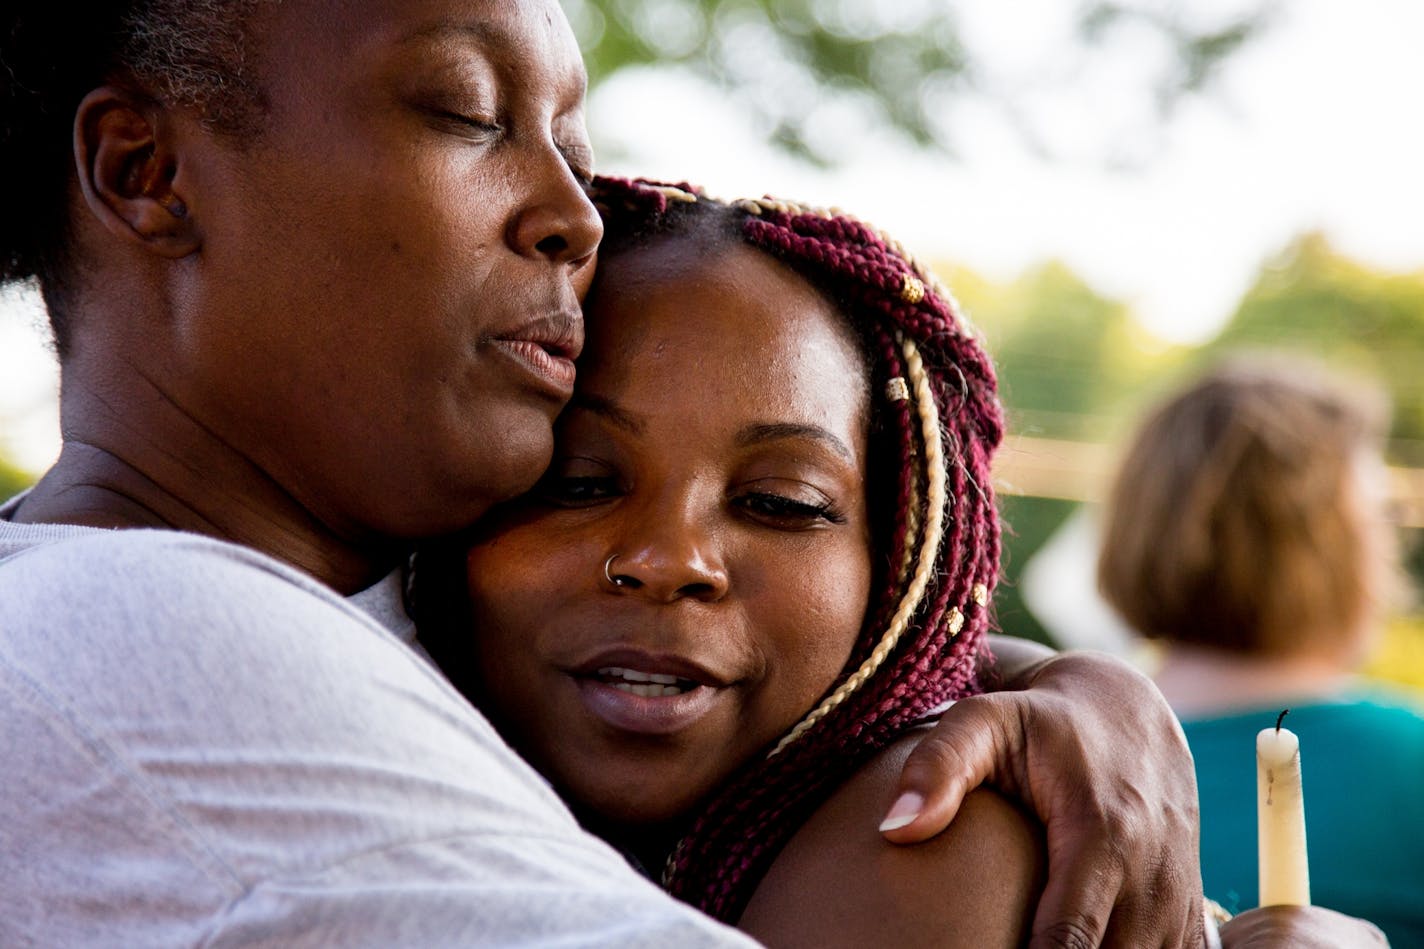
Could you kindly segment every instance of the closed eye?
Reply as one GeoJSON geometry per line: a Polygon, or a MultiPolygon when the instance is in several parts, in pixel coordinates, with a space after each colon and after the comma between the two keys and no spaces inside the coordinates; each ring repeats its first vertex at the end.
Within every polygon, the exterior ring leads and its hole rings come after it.
{"type": "Polygon", "coordinates": [[[817,523],[843,524],[847,519],[828,501],[811,503],[776,494],[761,492],[751,492],[734,498],[734,505],[756,518],[787,526],[811,526],[817,523]]]}
{"type": "Polygon", "coordinates": [[[616,497],[621,493],[619,484],[614,478],[607,476],[556,476],[545,478],[534,491],[540,499],[559,507],[581,507],[595,504],[616,497]]]}
{"type": "Polygon", "coordinates": [[[430,113],[434,119],[452,127],[456,130],[466,134],[472,131],[478,133],[480,137],[492,137],[503,133],[504,129],[497,121],[476,117],[459,112],[442,109],[433,109],[430,113]]]}

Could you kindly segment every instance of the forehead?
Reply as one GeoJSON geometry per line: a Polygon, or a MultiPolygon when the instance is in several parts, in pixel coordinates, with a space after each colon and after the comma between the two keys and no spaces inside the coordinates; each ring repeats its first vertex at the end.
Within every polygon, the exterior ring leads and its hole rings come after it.
{"type": "Polygon", "coordinates": [[[404,53],[418,59],[424,50],[442,46],[476,50],[496,67],[515,71],[524,83],[554,85],[564,97],[581,101],[586,78],[577,43],[559,4],[553,0],[272,0],[254,20],[255,53],[268,77],[279,79],[293,71],[314,87],[313,74],[330,73],[335,76],[360,70],[404,53]]]}
{"type": "Polygon", "coordinates": [[[716,247],[675,237],[657,240],[647,247],[625,250],[602,262],[597,285],[587,307],[588,345],[579,383],[610,397],[617,390],[705,405],[739,403],[745,413],[797,414],[828,422],[838,419],[859,425],[868,409],[867,382],[860,340],[838,309],[795,271],[759,251],[738,242],[716,247]]]}

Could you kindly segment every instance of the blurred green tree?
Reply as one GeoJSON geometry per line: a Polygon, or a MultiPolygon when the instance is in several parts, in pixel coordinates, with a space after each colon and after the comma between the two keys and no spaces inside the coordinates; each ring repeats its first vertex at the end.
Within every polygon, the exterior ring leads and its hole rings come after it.
{"type": "Polygon", "coordinates": [[[0,501],[9,498],[32,483],[34,478],[27,473],[13,466],[0,456],[0,501]]]}
{"type": "MultiPolygon", "coordinates": [[[[943,264],[937,267],[983,335],[995,360],[1009,423],[1010,441],[1017,435],[1091,442],[1107,441],[1163,376],[1170,376],[1188,355],[1183,347],[1164,344],[1141,328],[1125,303],[1101,295],[1063,263],[1050,261],[1005,284],[992,283],[971,272],[943,264]]],[[[1006,633],[1047,642],[1051,637],[1024,602],[1017,582],[1023,567],[1078,506],[1078,501],[1004,493],[1000,497],[1004,523],[1004,581],[995,596],[998,621],[1006,633]]]]}
{"type": "Polygon", "coordinates": [[[1063,263],[1052,261],[1028,271],[1007,285],[995,287],[967,273],[953,276],[951,286],[984,332],[999,371],[1001,391],[1014,432],[1021,434],[1082,441],[1103,441],[1110,436],[1115,420],[1129,412],[1151,380],[1182,360],[1183,350],[1154,339],[1133,317],[1127,304],[1102,296],[1063,263]]]}
{"type": "MultiPolygon", "coordinates": [[[[961,22],[967,0],[562,0],[578,36],[594,85],[630,67],[677,63],[728,91],[757,118],[771,139],[792,152],[825,163],[834,157],[807,132],[817,97],[828,88],[842,101],[857,102],[914,143],[952,148],[954,142],[943,116],[946,104],[969,93],[993,97],[1001,109],[1014,113],[1013,97],[1026,90],[1006,87],[985,69],[985,57],[961,22]]],[[[1125,38],[1139,58],[1157,53],[1158,61],[1143,88],[1119,89],[1116,94],[1146,96],[1160,116],[1168,116],[1182,99],[1207,89],[1219,66],[1267,24],[1268,0],[1246,0],[1211,9],[1174,0],[1095,0],[1081,5],[1067,21],[1061,51],[1070,71],[1086,69],[1093,52],[1125,38]]],[[[1038,70],[1032,81],[1039,87],[1063,82],[1063,70],[1038,70]]],[[[1022,127],[1032,145],[1035,129],[1022,127]]]]}
{"type": "Polygon", "coordinates": [[[1238,348],[1277,349],[1307,354],[1344,369],[1367,373],[1381,380],[1395,405],[1390,451],[1394,461],[1414,467],[1424,467],[1424,270],[1408,273],[1391,273],[1365,266],[1337,252],[1322,233],[1303,234],[1263,266],[1256,281],[1219,337],[1204,350],[1205,358],[1238,348]]]}

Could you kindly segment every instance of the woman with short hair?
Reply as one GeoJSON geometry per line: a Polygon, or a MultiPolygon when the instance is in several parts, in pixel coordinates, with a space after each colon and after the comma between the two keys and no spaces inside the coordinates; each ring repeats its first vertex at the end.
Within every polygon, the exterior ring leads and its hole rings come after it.
{"type": "Polygon", "coordinates": [[[1322,365],[1296,359],[1236,357],[1212,369],[1151,411],[1127,450],[1110,496],[1099,561],[1103,594],[1131,625],[1162,647],[1156,681],[1180,715],[1196,762],[1202,806],[1202,864],[1206,893],[1234,909],[1256,902],[1254,735],[1289,707],[1287,723],[1301,738],[1313,901],[1371,919],[1399,946],[1424,945],[1424,799],[1417,791],[1424,776],[1424,720],[1415,704],[1355,678],[1400,580],[1395,538],[1385,518],[1387,484],[1382,449],[1388,414],[1384,396],[1370,383],[1337,381],[1322,365]]]}

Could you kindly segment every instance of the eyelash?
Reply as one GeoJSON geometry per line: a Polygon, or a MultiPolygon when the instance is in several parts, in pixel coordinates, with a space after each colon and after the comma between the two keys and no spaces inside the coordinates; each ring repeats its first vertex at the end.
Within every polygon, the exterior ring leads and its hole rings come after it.
{"type": "Polygon", "coordinates": [[[845,517],[829,502],[814,504],[796,500],[779,495],[760,492],[753,492],[739,497],[734,501],[738,506],[765,517],[785,519],[822,520],[835,524],[845,523],[845,517]]]}
{"type": "MultiPolygon", "coordinates": [[[[833,524],[843,524],[847,520],[830,501],[817,504],[800,501],[780,495],[764,492],[750,492],[735,497],[732,501],[734,506],[756,517],[787,521],[823,521],[833,524]]],[[[609,477],[568,477],[549,479],[539,492],[541,498],[557,507],[578,508],[590,506],[615,498],[620,491],[614,479],[609,477]]]]}
{"type": "Polygon", "coordinates": [[[541,498],[557,506],[570,508],[587,506],[610,499],[616,495],[618,489],[615,480],[610,477],[557,477],[548,479],[540,487],[537,492],[541,498]],[[602,488],[596,496],[574,496],[579,493],[595,491],[602,488]]]}
{"type": "Polygon", "coordinates": [[[470,129],[489,136],[497,135],[503,132],[503,127],[497,123],[478,119],[459,112],[440,109],[433,112],[436,118],[446,121],[465,129],[470,129]]]}

